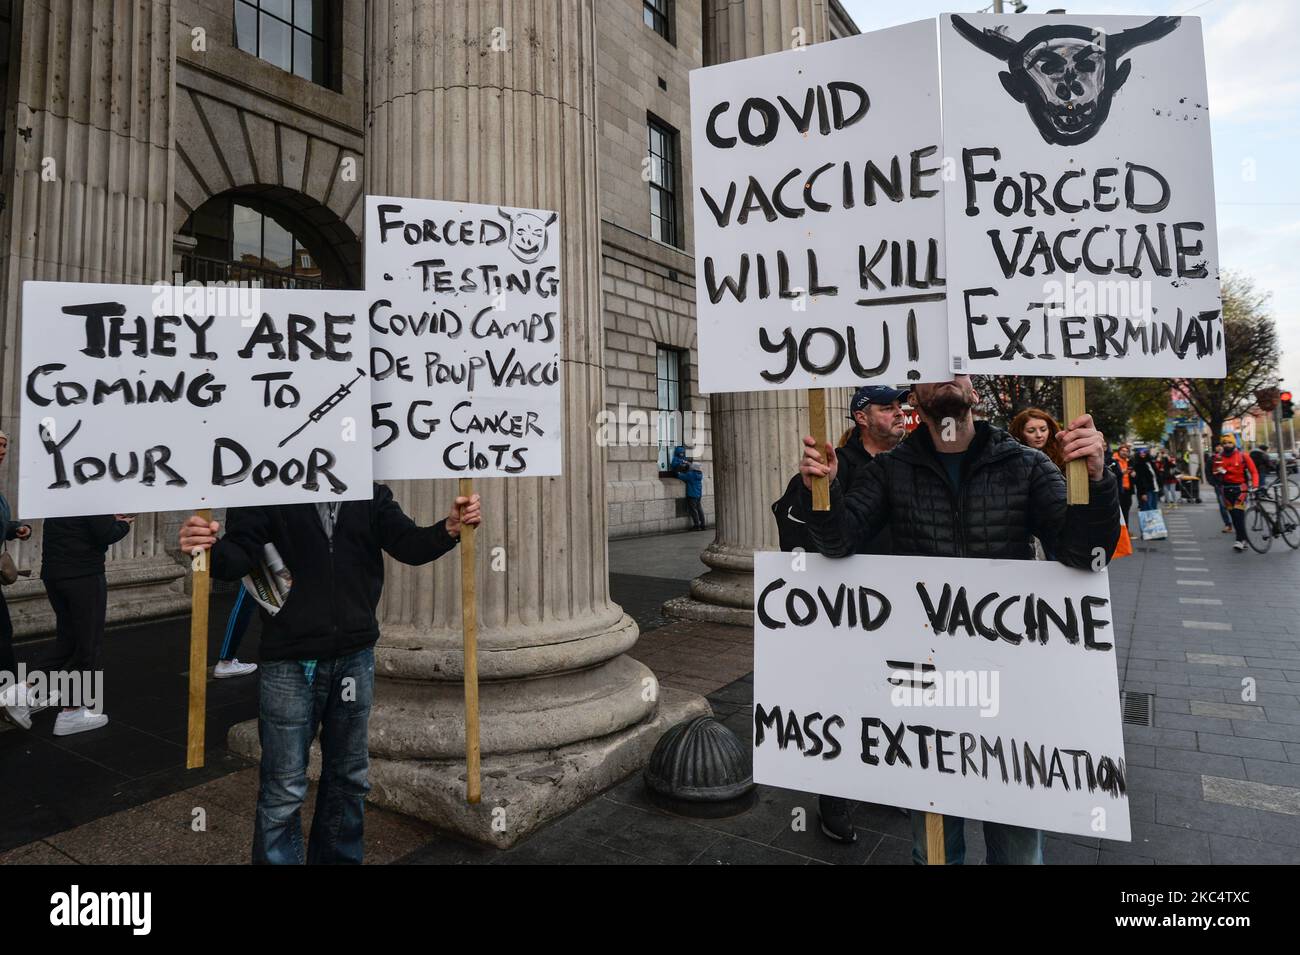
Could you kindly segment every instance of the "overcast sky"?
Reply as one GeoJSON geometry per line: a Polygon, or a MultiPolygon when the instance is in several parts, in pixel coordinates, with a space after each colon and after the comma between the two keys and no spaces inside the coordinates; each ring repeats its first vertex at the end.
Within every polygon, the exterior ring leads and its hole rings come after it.
{"type": "MultiPolygon", "coordinates": [[[[1069,13],[1152,15],[1190,15],[1202,18],[1206,49],[1221,269],[1244,272],[1272,296],[1272,310],[1283,342],[1282,375],[1289,388],[1300,389],[1300,0],[1155,0],[1047,2],[1029,2],[1028,14],[1064,7],[1069,13]]],[[[950,12],[975,12],[985,0],[973,0],[966,7],[929,0],[840,0],[863,32],[950,12]]]]}

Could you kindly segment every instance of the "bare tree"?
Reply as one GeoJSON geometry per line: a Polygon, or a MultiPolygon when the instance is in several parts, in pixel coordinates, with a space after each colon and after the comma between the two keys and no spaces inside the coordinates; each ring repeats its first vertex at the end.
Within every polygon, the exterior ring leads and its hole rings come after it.
{"type": "Polygon", "coordinates": [[[1059,378],[1027,376],[976,376],[974,383],[983,413],[992,423],[1005,428],[1019,411],[1033,407],[1047,411],[1059,420],[1061,416],[1061,384],[1059,378]]]}
{"type": "Polygon", "coordinates": [[[1279,358],[1279,347],[1275,323],[1268,310],[1269,294],[1259,290],[1248,276],[1225,272],[1222,281],[1224,343],[1227,359],[1227,376],[1223,379],[1171,379],[1168,384],[1186,398],[1195,413],[1210,425],[1212,435],[1217,438],[1226,420],[1246,413],[1256,402],[1255,391],[1275,384],[1279,358]]]}

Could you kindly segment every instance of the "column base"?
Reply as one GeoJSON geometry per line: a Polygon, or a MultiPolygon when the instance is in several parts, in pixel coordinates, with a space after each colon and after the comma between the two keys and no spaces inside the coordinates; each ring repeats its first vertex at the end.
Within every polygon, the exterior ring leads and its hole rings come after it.
{"type": "MultiPolygon", "coordinates": [[[[504,849],[643,767],[662,734],[674,724],[712,713],[706,699],[694,693],[663,687],[654,716],[617,733],[550,750],[483,757],[481,766],[482,800],[473,806],[465,801],[466,769],[464,760],[410,760],[372,757],[370,765],[371,803],[418,818],[471,840],[504,849]]],[[[254,761],[260,759],[256,720],[232,726],[227,740],[231,750],[254,761]]],[[[319,749],[314,743],[309,773],[315,779],[319,774],[319,749]]]]}
{"type": "Polygon", "coordinates": [[[675,618],[710,623],[752,627],[754,602],[753,581],[753,550],[742,550],[716,541],[699,557],[712,570],[690,581],[689,596],[671,599],[662,606],[665,615],[675,618]]]}

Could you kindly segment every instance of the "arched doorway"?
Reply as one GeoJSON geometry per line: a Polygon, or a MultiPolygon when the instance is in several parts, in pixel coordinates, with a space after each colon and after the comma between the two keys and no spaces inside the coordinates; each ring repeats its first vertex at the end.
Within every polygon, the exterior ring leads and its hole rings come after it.
{"type": "Polygon", "coordinates": [[[256,186],[230,190],[208,199],[190,215],[177,234],[187,240],[179,251],[179,270],[184,282],[236,281],[260,284],[263,288],[361,288],[361,245],[350,229],[329,209],[308,196],[280,186],[256,186]]]}

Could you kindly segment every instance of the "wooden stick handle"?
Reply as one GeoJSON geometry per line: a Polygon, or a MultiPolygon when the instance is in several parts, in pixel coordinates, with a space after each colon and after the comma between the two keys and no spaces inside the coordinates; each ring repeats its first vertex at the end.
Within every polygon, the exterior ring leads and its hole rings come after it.
{"type": "MultiPolygon", "coordinates": [[[[461,565],[461,591],[464,649],[464,676],[467,782],[467,802],[473,804],[480,803],[481,791],[477,649],[475,527],[462,524],[460,535],[461,565]]],[[[473,480],[463,477],[459,482],[459,496],[470,497],[473,493],[473,480]]]]}
{"type": "MultiPolygon", "coordinates": [[[[808,390],[810,425],[810,433],[816,442],[818,450],[824,453],[824,449],[827,442],[826,402],[824,389],[817,388],[808,390]]],[[[823,477],[813,478],[812,486],[813,510],[818,511],[828,511],[830,507],[829,480],[823,477]]]]}
{"type": "Polygon", "coordinates": [[[943,821],[944,817],[940,814],[926,812],[926,831],[927,865],[946,865],[946,855],[944,829],[943,821]]]}
{"type": "MultiPolygon", "coordinates": [[[[187,746],[186,769],[203,768],[205,761],[206,695],[207,677],[208,625],[210,586],[210,550],[202,550],[192,557],[193,572],[191,618],[187,746]]],[[[205,521],[211,521],[211,509],[200,509],[196,515],[205,521]]]]}
{"type": "MultiPolygon", "coordinates": [[[[1089,500],[1089,482],[1086,461],[1081,458],[1066,463],[1067,498],[1068,504],[1087,504],[1089,500]]],[[[1066,425],[1086,413],[1085,379],[1080,377],[1064,377],[1063,382],[1063,412],[1066,425]]]]}

